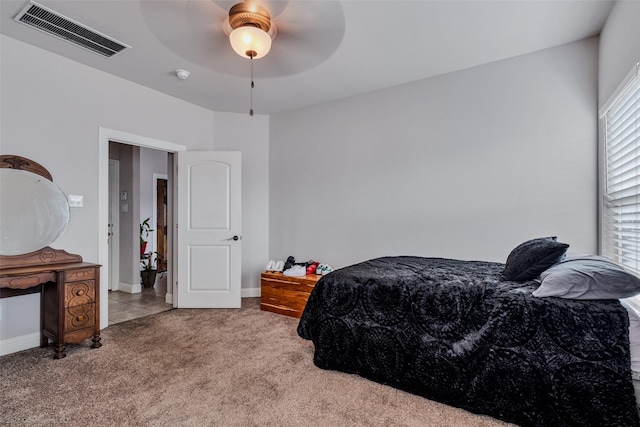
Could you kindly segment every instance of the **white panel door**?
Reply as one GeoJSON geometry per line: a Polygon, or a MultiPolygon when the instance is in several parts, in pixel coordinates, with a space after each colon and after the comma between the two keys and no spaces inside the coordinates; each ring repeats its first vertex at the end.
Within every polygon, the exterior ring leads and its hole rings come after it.
{"type": "Polygon", "coordinates": [[[239,152],[205,152],[187,151],[178,153],[177,172],[177,249],[178,282],[177,308],[239,308],[241,303],[241,157],[239,152]]]}

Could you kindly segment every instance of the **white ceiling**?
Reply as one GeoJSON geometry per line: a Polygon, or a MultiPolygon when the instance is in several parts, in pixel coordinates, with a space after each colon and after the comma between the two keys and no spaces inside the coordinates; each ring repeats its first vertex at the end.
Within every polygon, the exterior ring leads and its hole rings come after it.
{"type": "MultiPolygon", "coordinates": [[[[599,34],[614,0],[386,0],[267,0],[259,2],[270,10],[279,32],[267,57],[255,60],[254,111],[258,114],[270,114],[348,97],[575,41],[599,34]]],[[[240,57],[233,52],[222,30],[222,22],[229,8],[238,1],[214,0],[38,0],[40,4],[131,46],[127,51],[108,59],[14,22],[13,18],[29,0],[0,0],[0,33],[115,75],[215,111],[248,112],[250,92],[250,61],[240,57]],[[177,79],[173,71],[179,68],[186,69],[192,74],[186,81],[177,79]]]]}

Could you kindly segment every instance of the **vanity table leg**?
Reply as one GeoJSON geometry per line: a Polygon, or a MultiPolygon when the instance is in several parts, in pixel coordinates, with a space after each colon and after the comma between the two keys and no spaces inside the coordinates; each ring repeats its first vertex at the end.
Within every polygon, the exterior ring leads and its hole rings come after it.
{"type": "Polygon", "coordinates": [[[45,317],[45,298],[43,290],[43,286],[41,283],[38,287],[38,291],[40,294],[41,303],[40,306],[40,348],[44,348],[48,347],[49,343],[48,338],[44,335],[45,317]]]}
{"type": "Polygon", "coordinates": [[[54,347],[54,359],[60,359],[66,357],[66,354],[64,353],[66,348],[65,345],[63,345],[56,343],[54,347]]]}
{"type": "Polygon", "coordinates": [[[99,348],[102,346],[100,334],[100,271],[99,267],[96,267],[95,272],[95,320],[94,335],[93,335],[91,348],[99,348]]]}
{"type": "Polygon", "coordinates": [[[98,335],[94,336],[93,336],[92,340],[93,344],[92,343],[91,348],[98,348],[102,346],[101,339],[102,338],[98,335]]]}

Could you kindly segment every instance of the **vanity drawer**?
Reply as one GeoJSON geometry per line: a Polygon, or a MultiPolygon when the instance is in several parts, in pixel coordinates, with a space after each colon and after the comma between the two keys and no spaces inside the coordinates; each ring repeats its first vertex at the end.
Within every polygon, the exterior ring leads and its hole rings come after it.
{"type": "Polygon", "coordinates": [[[65,325],[65,333],[81,329],[90,328],[95,325],[95,304],[91,303],[66,308],[64,321],[65,325]]]}
{"type": "Polygon", "coordinates": [[[56,277],[54,272],[40,272],[42,273],[7,276],[0,277],[0,287],[14,289],[27,289],[38,285],[39,284],[49,282],[55,282],[56,277]]]}
{"type": "Polygon", "coordinates": [[[70,282],[84,280],[88,280],[95,279],[95,274],[96,268],[85,268],[83,269],[71,270],[65,271],[65,277],[64,282],[70,282]]]}
{"type": "Polygon", "coordinates": [[[86,304],[95,302],[95,280],[86,280],[84,281],[72,282],[64,284],[65,293],[64,304],[66,307],[86,304]]]}

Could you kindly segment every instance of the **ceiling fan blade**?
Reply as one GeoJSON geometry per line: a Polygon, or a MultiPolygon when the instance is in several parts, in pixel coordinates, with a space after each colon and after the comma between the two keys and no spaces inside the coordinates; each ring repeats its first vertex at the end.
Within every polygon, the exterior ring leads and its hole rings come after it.
{"type": "Polygon", "coordinates": [[[313,68],[327,60],[339,47],[343,39],[345,31],[345,24],[344,13],[339,2],[328,1],[307,1],[303,2],[290,2],[288,6],[275,21],[279,33],[273,42],[271,52],[264,59],[270,60],[261,70],[261,75],[268,77],[279,77],[300,73],[313,68]]]}

